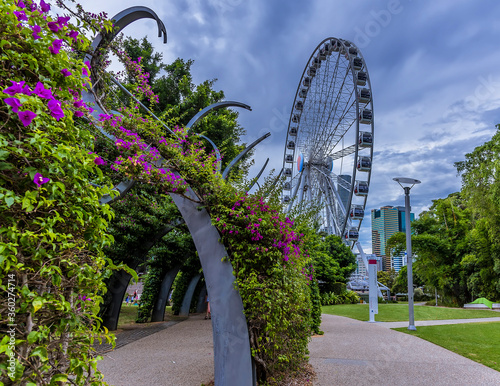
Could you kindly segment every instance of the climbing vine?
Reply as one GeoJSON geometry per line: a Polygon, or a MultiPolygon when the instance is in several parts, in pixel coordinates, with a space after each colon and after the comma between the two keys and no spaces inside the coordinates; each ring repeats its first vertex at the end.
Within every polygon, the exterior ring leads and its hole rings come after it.
{"type": "MultiPolygon", "coordinates": [[[[279,204],[260,195],[248,195],[227,183],[216,170],[219,161],[214,151],[206,151],[200,138],[181,127],[174,128],[173,134],[166,133],[162,124],[141,113],[135,104],[121,110],[118,116],[105,111],[97,120],[89,115],[93,108],[82,101],[82,91],[90,87],[90,73],[105,76],[101,69],[79,59],[89,48],[89,42],[84,36],[83,30],[110,29],[111,25],[102,17],[84,19],[80,29],[71,24],[68,16],[49,16],[50,6],[42,0],[38,3],[0,0],[2,64],[0,71],[0,209],[0,262],[3,296],[0,300],[2,318],[0,328],[6,334],[14,323],[14,343],[6,335],[0,344],[2,378],[7,382],[43,385],[69,381],[75,384],[103,384],[102,376],[96,369],[96,356],[92,349],[95,338],[101,338],[97,314],[104,290],[103,281],[114,266],[102,251],[114,240],[107,231],[114,214],[109,206],[98,204],[102,195],[111,194],[111,182],[126,178],[152,187],[153,195],[170,193],[183,194],[191,187],[199,204],[207,209],[226,246],[243,302],[250,334],[252,355],[257,364],[257,376],[261,383],[278,383],[284,373],[300,370],[307,360],[307,345],[311,330],[311,285],[313,276],[302,239],[293,222],[283,214],[279,204]],[[114,137],[108,144],[114,151],[100,154],[97,138],[105,142],[97,126],[114,137]]],[[[136,91],[155,103],[150,88],[143,86],[136,91]]]]}

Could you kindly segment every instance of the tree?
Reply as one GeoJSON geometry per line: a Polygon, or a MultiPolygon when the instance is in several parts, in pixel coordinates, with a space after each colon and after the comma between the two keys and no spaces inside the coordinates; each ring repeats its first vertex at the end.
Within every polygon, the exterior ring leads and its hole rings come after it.
{"type": "MultiPolygon", "coordinates": [[[[418,220],[412,221],[412,228],[415,232],[412,236],[412,247],[415,259],[414,270],[416,277],[420,277],[424,284],[439,289],[444,297],[449,297],[452,302],[460,305],[465,303],[470,298],[470,294],[466,281],[465,273],[461,264],[462,259],[470,252],[471,248],[468,237],[468,232],[470,225],[468,218],[468,212],[459,193],[452,193],[445,199],[434,200],[430,210],[421,214],[418,220]]],[[[405,248],[406,242],[404,233],[395,233],[388,241],[388,250],[392,253],[399,253],[405,248]]]]}
{"type": "Polygon", "coordinates": [[[491,140],[476,148],[470,153],[465,156],[465,161],[457,162],[455,166],[462,177],[462,194],[472,213],[470,217],[473,227],[469,240],[474,249],[464,257],[462,264],[468,275],[467,282],[469,287],[475,295],[500,300],[500,175],[500,125],[497,125],[497,131],[493,136],[491,140]]]}
{"type": "Polygon", "coordinates": [[[378,271],[377,274],[377,280],[382,284],[386,286],[390,289],[391,289],[398,274],[395,270],[395,269],[391,268],[390,271],[378,271]]]}

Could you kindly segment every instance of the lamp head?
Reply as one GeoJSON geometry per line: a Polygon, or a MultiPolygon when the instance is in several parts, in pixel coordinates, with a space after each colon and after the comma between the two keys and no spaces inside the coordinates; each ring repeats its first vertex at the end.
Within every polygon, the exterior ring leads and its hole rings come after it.
{"type": "Polygon", "coordinates": [[[406,187],[411,189],[414,185],[419,184],[422,182],[416,179],[403,177],[397,177],[392,179],[397,182],[398,182],[403,189],[406,187]]]}

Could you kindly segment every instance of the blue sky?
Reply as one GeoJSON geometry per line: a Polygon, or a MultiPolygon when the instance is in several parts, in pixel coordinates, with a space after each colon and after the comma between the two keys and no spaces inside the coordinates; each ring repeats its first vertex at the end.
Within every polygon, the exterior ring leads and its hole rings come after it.
{"type": "MultiPolygon", "coordinates": [[[[124,29],[125,34],[137,38],[147,36],[168,63],[178,57],[195,60],[192,70],[195,82],[217,78],[215,88],[224,90],[227,99],[240,101],[252,106],[253,112],[241,111],[240,122],[247,132],[245,141],[249,142],[268,131],[273,135],[257,148],[255,164],[260,165],[270,156],[270,168],[281,169],[289,116],[298,82],[309,57],[319,43],[328,36],[350,40],[360,48],[367,65],[372,85],[375,122],[375,138],[373,168],[367,211],[385,205],[404,205],[403,190],[391,179],[399,175],[423,181],[411,191],[412,211],[418,214],[430,206],[433,199],[442,198],[460,189],[460,181],[453,164],[464,159],[464,155],[491,138],[500,119],[500,22],[500,3],[493,0],[474,2],[462,0],[421,1],[401,0],[361,0],[353,1],[313,0],[307,1],[273,0],[172,0],[168,1],[112,0],[105,1],[87,0],[82,2],[86,9],[96,13],[104,10],[110,17],[129,6],[140,5],[151,7],[165,23],[169,41],[165,46],[157,36],[155,22],[148,20],[137,22],[124,29]]],[[[363,221],[360,237],[365,251],[371,251],[370,220],[363,221]]]]}

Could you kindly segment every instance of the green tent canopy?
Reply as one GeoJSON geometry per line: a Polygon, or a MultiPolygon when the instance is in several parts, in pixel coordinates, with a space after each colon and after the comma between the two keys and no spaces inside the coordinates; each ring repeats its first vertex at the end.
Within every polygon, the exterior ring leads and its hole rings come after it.
{"type": "Polygon", "coordinates": [[[491,309],[492,309],[493,302],[492,302],[485,298],[479,298],[477,299],[470,304],[484,304],[491,309]]]}

